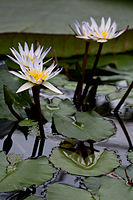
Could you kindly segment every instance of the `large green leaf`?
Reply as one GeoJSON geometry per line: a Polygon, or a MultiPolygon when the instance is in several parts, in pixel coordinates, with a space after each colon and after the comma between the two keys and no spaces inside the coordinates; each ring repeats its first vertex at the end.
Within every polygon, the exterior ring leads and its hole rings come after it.
{"type": "MultiPolygon", "coordinates": [[[[76,39],[72,36],[72,32],[68,24],[72,24],[76,20],[80,21],[85,20],[89,21],[89,19],[92,15],[98,22],[102,16],[107,17],[111,16],[113,20],[116,20],[119,28],[124,28],[128,23],[132,29],[133,24],[132,20],[133,16],[132,10],[133,6],[132,1],[114,1],[108,0],[108,2],[104,0],[99,1],[95,0],[82,1],[78,0],[72,0],[69,4],[64,0],[59,0],[51,1],[47,0],[44,2],[43,0],[35,1],[29,0],[28,2],[25,0],[14,0],[10,1],[6,0],[1,2],[0,10],[1,16],[0,28],[1,26],[0,45],[0,54],[5,54],[9,53],[9,47],[14,46],[16,47],[17,43],[27,41],[30,43],[36,41],[34,40],[39,40],[41,44],[45,45],[47,47],[52,45],[54,49],[56,49],[58,56],[69,56],[77,54],[83,54],[84,50],[84,43],[81,39],[76,39]],[[122,10],[124,10],[124,15],[123,13],[122,10]]],[[[103,53],[112,52],[122,52],[133,49],[132,42],[132,30],[131,30],[121,36],[117,39],[106,43],[103,49],[103,53]]],[[[96,53],[97,47],[97,42],[91,44],[89,48],[89,52],[96,53]]]]}
{"type": "Polygon", "coordinates": [[[4,153],[5,152],[0,152],[0,182],[6,175],[6,168],[8,165],[8,161],[7,163],[6,157],[4,153]]]}
{"type": "Polygon", "coordinates": [[[53,174],[56,170],[51,166],[45,156],[37,159],[31,159],[25,160],[21,162],[16,165],[16,170],[11,173],[8,174],[4,177],[3,178],[0,183],[0,192],[6,192],[16,190],[22,190],[25,188],[23,187],[28,187],[34,184],[38,185],[43,183],[51,179],[53,174]]]}
{"type": "Polygon", "coordinates": [[[98,198],[99,196],[98,200],[119,200],[117,199],[123,200],[127,199],[128,200],[132,200],[133,198],[133,190],[132,186],[130,186],[126,185],[126,183],[122,181],[114,179],[109,178],[105,180],[102,183],[98,193],[98,198]]]}
{"type": "Polygon", "coordinates": [[[75,116],[76,121],[68,117],[62,115],[56,114],[53,115],[54,120],[54,124],[56,128],[57,132],[68,137],[75,138],[79,140],[86,140],[91,139],[95,141],[99,141],[109,137],[110,136],[114,134],[115,130],[115,129],[112,123],[106,120],[100,116],[100,115],[93,111],[89,111],[91,112],[77,112],[75,116]],[[100,128],[101,127],[103,128],[100,128]]]}
{"type": "Polygon", "coordinates": [[[57,184],[53,184],[48,188],[46,198],[47,196],[47,200],[66,200],[70,199],[85,200],[93,200],[93,199],[90,193],[89,192],[82,189],[80,189],[68,186],[68,185],[57,184]]]}
{"type": "Polygon", "coordinates": [[[99,177],[88,177],[84,179],[84,182],[87,187],[89,190],[90,191],[92,192],[90,193],[96,194],[98,191],[103,181],[104,181],[109,178],[106,176],[101,176],[99,177]]]}
{"type": "Polygon", "coordinates": [[[75,163],[70,159],[66,157],[60,148],[55,148],[53,151],[52,156],[51,154],[50,160],[55,166],[60,168],[70,173],[75,174],[86,176],[97,176],[105,174],[110,172],[115,168],[119,166],[119,160],[118,160],[116,155],[111,151],[110,152],[105,150],[101,155],[94,166],[88,169],[86,167],[86,169],[80,166],[75,163]]]}
{"type": "MultiPolygon", "coordinates": [[[[109,100],[112,101],[119,99],[121,99],[124,95],[126,92],[128,88],[124,89],[126,88],[119,90],[117,90],[114,92],[108,95],[109,100]]],[[[133,100],[132,101],[133,98],[133,91],[131,91],[128,96],[127,99],[130,99],[131,103],[133,100]]]]}

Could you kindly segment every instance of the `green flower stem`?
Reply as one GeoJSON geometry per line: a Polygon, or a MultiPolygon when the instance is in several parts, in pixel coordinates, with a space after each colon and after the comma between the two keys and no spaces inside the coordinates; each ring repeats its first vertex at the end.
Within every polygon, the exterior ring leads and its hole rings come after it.
{"type": "Polygon", "coordinates": [[[116,117],[125,135],[129,145],[129,151],[132,150],[133,150],[133,146],[129,135],[127,130],[123,122],[118,113],[114,113],[114,114],[116,117]]]}
{"type": "Polygon", "coordinates": [[[39,98],[40,86],[38,85],[36,85],[32,88],[33,96],[36,108],[36,112],[38,121],[40,133],[41,138],[45,138],[45,136],[43,126],[43,122],[41,110],[40,105],[40,96],[39,98]]]}
{"type": "Polygon", "coordinates": [[[89,77],[87,82],[86,85],[86,86],[83,93],[82,100],[84,100],[85,96],[86,98],[87,93],[92,81],[94,75],[96,70],[97,65],[99,60],[103,45],[103,43],[101,43],[100,42],[99,47],[96,57],[94,64],[91,71],[90,77],[89,77]]]}
{"type": "Polygon", "coordinates": [[[86,43],[84,55],[82,67],[82,76],[81,80],[78,81],[74,96],[74,101],[76,105],[77,103],[80,104],[77,102],[80,102],[81,95],[84,81],[85,77],[86,66],[88,53],[89,44],[91,44],[87,41],[86,43]]]}
{"type": "Polygon", "coordinates": [[[127,90],[124,95],[121,99],[117,106],[115,108],[113,112],[116,113],[118,112],[121,106],[124,102],[129,94],[133,87],[133,80],[132,82],[127,90]]]}

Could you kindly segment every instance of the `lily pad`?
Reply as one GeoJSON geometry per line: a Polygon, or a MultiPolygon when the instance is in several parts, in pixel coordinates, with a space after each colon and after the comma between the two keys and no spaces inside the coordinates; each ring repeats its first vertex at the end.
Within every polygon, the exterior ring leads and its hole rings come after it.
{"type": "MultiPolygon", "coordinates": [[[[38,185],[43,183],[51,179],[56,170],[50,165],[46,157],[40,157],[42,158],[35,159],[31,159],[25,160],[17,164],[16,163],[16,168],[13,172],[5,174],[5,177],[2,178],[0,182],[0,192],[6,192],[16,190],[22,190],[26,187],[29,187],[34,184],[38,185]]],[[[4,164],[3,166],[2,164],[3,168],[5,168],[4,164]]]]}
{"type": "Polygon", "coordinates": [[[122,181],[115,179],[109,178],[102,182],[102,183],[97,195],[98,195],[98,199],[107,200],[107,199],[110,200],[116,200],[120,199],[123,200],[127,199],[128,200],[132,200],[133,198],[133,190],[132,186],[130,186],[126,185],[126,183],[122,181]]]}
{"type": "Polygon", "coordinates": [[[106,176],[101,176],[99,177],[88,177],[84,179],[84,182],[87,187],[90,192],[91,190],[91,193],[96,194],[100,188],[101,185],[103,181],[104,181],[109,178],[106,176]]]}
{"type": "Polygon", "coordinates": [[[128,155],[129,160],[133,163],[133,152],[130,152],[128,155]]]}
{"type": "Polygon", "coordinates": [[[91,112],[77,112],[75,115],[75,120],[67,116],[56,114],[53,115],[54,123],[55,126],[58,133],[71,138],[75,138],[79,140],[86,140],[90,139],[95,141],[99,141],[105,139],[114,134],[115,130],[115,129],[112,123],[111,122],[106,120],[100,116],[100,115],[93,111],[89,111],[91,112]],[[100,128],[98,127],[102,127],[102,129],[100,128]]]}
{"type": "Polygon", "coordinates": [[[6,159],[6,157],[4,153],[5,152],[0,152],[0,180],[2,180],[6,175],[6,169],[9,163],[8,162],[6,159]]]}
{"type": "Polygon", "coordinates": [[[53,184],[50,186],[49,187],[47,191],[47,195],[46,196],[47,200],[66,200],[70,199],[87,200],[93,200],[92,196],[89,192],[85,190],[72,187],[67,185],[57,184],[53,184]]]}
{"type": "Polygon", "coordinates": [[[108,94],[112,93],[116,91],[116,87],[108,85],[104,85],[102,86],[98,86],[97,93],[98,94],[108,94]]]}
{"type": "Polygon", "coordinates": [[[36,196],[32,195],[27,198],[25,199],[28,200],[42,200],[43,198],[36,196]]]}
{"type": "Polygon", "coordinates": [[[106,151],[106,150],[101,154],[100,158],[99,158],[94,166],[88,169],[74,163],[71,159],[66,157],[60,148],[55,148],[53,151],[52,156],[51,154],[50,160],[55,166],[60,168],[72,174],[76,174],[86,176],[97,176],[105,174],[110,172],[115,168],[119,166],[119,160],[118,160],[116,155],[111,151],[106,151]]]}
{"type": "Polygon", "coordinates": [[[58,99],[58,100],[57,102],[57,98],[54,98],[51,102],[48,100],[41,100],[41,103],[42,113],[47,121],[51,121],[54,114],[55,113],[60,114],[65,116],[69,116],[73,115],[76,111],[76,109],[74,105],[67,99],[63,100],[58,99]]]}
{"type": "Polygon", "coordinates": [[[38,124],[39,123],[33,120],[28,119],[30,120],[23,120],[18,123],[19,126],[27,126],[25,127],[30,126],[34,126],[38,124]]]}
{"type": "MultiPolygon", "coordinates": [[[[118,90],[117,91],[113,93],[108,95],[108,96],[110,100],[111,101],[118,100],[116,99],[121,99],[124,95],[128,88],[124,89],[118,90]]],[[[129,98],[131,102],[133,98],[133,91],[131,91],[128,96],[128,100],[129,98]]]]}

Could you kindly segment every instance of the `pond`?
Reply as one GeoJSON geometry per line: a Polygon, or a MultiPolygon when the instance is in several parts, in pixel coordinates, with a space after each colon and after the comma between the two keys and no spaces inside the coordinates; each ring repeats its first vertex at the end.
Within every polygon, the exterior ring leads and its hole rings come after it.
{"type": "MultiPolygon", "coordinates": [[[[133,136],[132,118],[133,112],[132,76],[130,72],[126,72],[124,68],[119,70],[120,60],[125,61],[125,57],[132,59],[132,54],[107,55],[101,57],[100,65],[96,68],[100,54],[95,58],[90,56],[86,68],[81,62],[86,60],[85,56],[74,57],[66,59],[55,57],[56,63],[48,60],[52,64],[43,71],[42,69],[41,62],[35,61],[33,57],[28,59],[24,57],[26,63],[24,69],[20,64],[23,73],[12,71],[19,69],[10,65],[9,59],[1,60],[0,67],[1,106],[0,121],[0,166],[1,170],[0,179],[0,200],[12,199],[16,200],[27,199],[67,200],[69,199],[100,200],[125,199],[125,195],[131,200],[133,191],[132,186],[133,170],[132,166],[133,160],[132,146],[133,136]],[[37,69],[33,71],[34,67],[34,62],[36,62],[37,69]],[[91,69],[92,59],[95,67],[91,69]],[[63,67],[63,71],[61,71],[58,65],[63,67]],[[49,83],[46,78],[52,78],[49,83]],[[113,59],[118,62],[109,62],[113,59]],[[27,83],[20,79],[28,80],[27,83]],[[31,68],[29,69],[29,61],[31,68]]],[[[46,55],[50,48],[45,51],[46,55]]],[[[100,43],[99,49],[103,47],[100,43]]],[[[16,59],[10,58],[14,61],[16,59]]]]}

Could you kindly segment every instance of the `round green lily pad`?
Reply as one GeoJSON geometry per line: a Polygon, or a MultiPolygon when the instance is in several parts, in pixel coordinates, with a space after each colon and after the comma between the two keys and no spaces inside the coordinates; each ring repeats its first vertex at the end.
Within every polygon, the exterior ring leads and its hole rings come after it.
{"type": "Polygon", "coordinates": [[[46,196],[47,200],[67,200],[71,199],[72,200],[72,199],[83,200],[93,200],[93,199],[91,195],[88,191],[81,189],[72,187],[67,185],[58,184],[54,184],[50,186],[47,191],[47,195],[46,196]]]}
{"type": "Polygon", "coordinates": [[[48,161],[46,157],[40,157],[42,158],[34,159],[28,159],[21,162],[17,164],[14,170],[10,173],[5,174],[5,176],[0,182],[0,192],[6,192],[16,190],[23,190],[25,186],[26,187],[29,187],[34,184],[38,185],[43,183],[51,179],[56,170],[56,169],[51,166],[48,161]]]}
{"type": "Polygon", "coordinates": [[[67,116],[60,115],[60,114],[53,114],[54,124],[58,133],[70,138],[75,138],[82,141],[90,139],[95,141],[99,141],[107,138],[114,134],[115,130],[115,128],[113,124],[110,121],[106,120],[94,111],[89,111],[91,112],[77,112],[75,115],[75,120],[67,116]]]}

